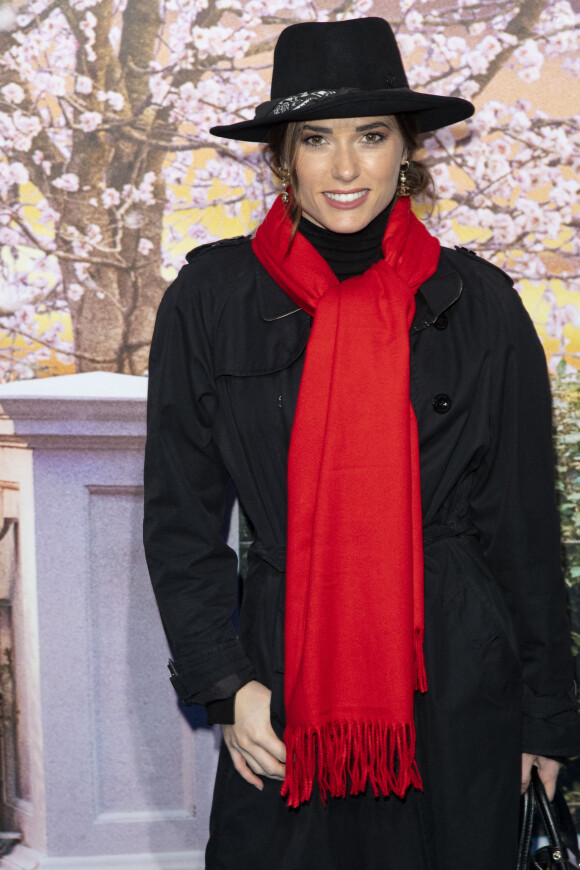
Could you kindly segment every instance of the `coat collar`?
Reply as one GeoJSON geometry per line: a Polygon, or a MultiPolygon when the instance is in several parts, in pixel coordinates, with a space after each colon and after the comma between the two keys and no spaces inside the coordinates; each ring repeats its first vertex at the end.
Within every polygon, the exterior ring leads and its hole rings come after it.
{"type": "MultiPolygon", "coordinates": [[[[440,315],[458,300],[462,292],[462,280],[460,275],[449,261],[443,247],[436,272],[419,288],[416,298],[416,312],[411,329],[412,333],[432,325],[440,315]]],[[[265,269],[261,266],[259,288],[259,308],[262,319],[267,322],[275,322],[302,311],[271,278],[265,269]]]]}

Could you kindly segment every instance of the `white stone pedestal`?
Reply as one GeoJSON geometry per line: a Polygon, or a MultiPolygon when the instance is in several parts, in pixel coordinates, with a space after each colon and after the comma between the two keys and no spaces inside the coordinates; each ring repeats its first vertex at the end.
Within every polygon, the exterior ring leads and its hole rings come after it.
{"type": "Polygon", "coordinates": [[[192,728],[179,708],[166,669],[168,652],[146,570],[141,541],[142,464],[145,433],[146,378],[97,372],[0,385],[0,510],[13,521],[0,543],[0,582],[12,596],[13,670],[18,712],[16,773],[7,773],[6,811],[13,816],[12,827],[23,832],[23,843],[0,862],[2,868],[67,870],[118,868],[141,870],[194,870],[202,867],[218,740],[214,729],[192,728]],[[18,557],[2,556],[11,546],[18,557]]]}

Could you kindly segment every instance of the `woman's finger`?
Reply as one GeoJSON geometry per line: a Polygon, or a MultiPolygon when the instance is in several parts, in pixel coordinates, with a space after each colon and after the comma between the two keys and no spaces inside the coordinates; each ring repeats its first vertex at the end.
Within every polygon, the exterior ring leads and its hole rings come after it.
{"type": "Polygon", "coordinates": [[[277,736],[269,722],[267,722],[259,734],[258,739],[254,739],[252,742],[259,746],[280,763],[284,764],[286,760],[286,748],[284,743],[277,736]]]}
{"type": "Polygon", "coordinates": [[[228,745],[233,764],[237,772],[250,784],[262,791],[264,786],[262,781],[252,770],[241,753],[233,747],[228,745]]]}
{"type": "Polygon", "coordinates": [[[561,766],[560,762],[554,759],[542,756],[526,753],[522,753],[522,777],[521,792],[524,793],[530,784],[531,776],[531,769],[533,765],[537,766],[540,779],[544,787],[549,801],[553,800],[555,793],[558,774],[561,766]]]}
{"type": "Polygon", "coordinates": [[[283,780],[285,776],[285,765],[260,746],[255,745],[250,749],[240,748],[240,751],[249,767],[255,772],[273,779],[283,780]]]}
{"type": "Polygon", "coordinates": [[[545,788],[548,799],[552,801],[555,795],[557,780],[561,764],[555,759],[538,756],[537,762],[539,776],[545,788]]]}
{"type": "Polygon", "coordinates": [[[534,762],[536,760],[537,756],[527,753],[522,753],[521,791],[521,795],[525,792],[529,786],[531,778],[531,769],[534,762]]]}

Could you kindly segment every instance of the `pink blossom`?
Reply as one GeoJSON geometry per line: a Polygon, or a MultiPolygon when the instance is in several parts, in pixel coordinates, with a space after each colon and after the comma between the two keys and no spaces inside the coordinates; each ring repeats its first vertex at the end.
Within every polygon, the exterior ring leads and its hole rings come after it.
{"type": "Polygon", "coordinates": [[[124,97],[121,93],[114,91],[106,91],[99,90],[97,96],[101,102],[106,101],[114,111],[121,111],[124,106],[124,97]]]}
{"type": "Polygon", "coordinates": [[[517,237],[518,233],[518,229],[510,215],[501,213],[493,215],[489,225],[493,230],[493,238],[496,243],[502,246],[505,246],[513,243],[517,237]]]}
{"type": "Polygon", "coordinates": [[[478,51],[480,51],[487,61],[491,61],[501,50],[502,46],[498,39],[494,36],[487,35],[477,46],[478,51]]]}
{"type": "Polygon", "coordinates": [[[40,121],[36,116],[26,114],[19,109],[18,109],[13,112],[12,117],[15,128],[26,137],[32,137],[38,134],[42,129],[40,121]]]}
{"type": "Polygon", "coordinates": [[[207,191],[196,186],[192,188],[191,193],[191,204],[193,208],[204,209],[208,204],[208,195],[207,191]]]}
{"type": "Polygon", "coordinates": [[[79,120],[79,126],[85,133],[91,132],[98,128],[102,121],[102,113],[94,111],[92,112],[85,112],[80,115],[79,120]]]}
{"type": "Polygon", "coordinates": [[[101,229],[97,224],[91,223],[88,227],[86,233],[86,237],[88,241],[94,245],[102,241],[102,233],[101,229]]]}
{"type": "Polygon", "coordinates": [[[203,243],[209,241],[213,238],[209,233],[207,229],[201,224],[190,224],[187,230],[187,234],[190,238],[195,239],[203,243]]]}
{"type": "Polygon", "coordinates": [[[153,194],[153,186],[156,179],[156,176],[154,172],[147,172],[145,175],[141,184],[135,192],[135,199],[149,205],[153,205],[155,201],[153,194]]]}
{"type": "Polygon", "coordinates": [[[3,87],[2,87],[1,91],[4,97],[9,103],[16,104],[20,104],[23,100],[25,95],[22,87],[15,82],[11,82],[3,87]]]}
{"type": "Polygon", "coordinates": [[[455,186],[451,180],[447,166],[443,164],[438,165],[433,167],[431,171],[435,183],[437,194],[442,198],[450,198],[455,194],[456,190],[455,186]]]}
{"type": "Polygon", "coordinates": [[[543,11],[541,15],[536,29],[538,33],[544,34],[560,30],[564,28],[574,28],[577,22],[577,18],[573,8],[567,0],[560,0],[560,2],[550,3],[543,11]]]}
{"type": "Polygon", "coordinates": [[[562,65],[563,69],[569,74],[575,77],[580,77],[580,56],[575,58],[564,58],[562,65]]]}
{"type": "Polygon", "coordinates": [[[468,80],[461,84],[462,95],[466,98],[469,99],[478,92],[479,87],[475,81],[472,80],[468,80]]]}
{"type": "Polygon", "coordinates": [[[71,283],[67,289],[67,295],[70,300],[75,301],[79,301],[82,297],[84,293],[84,288],[78,283],[71,283]]]}
{"type": "MultiPolygon", "coordinates": [[[[245,29],[240,29],[232,33],[231,37],[226,38],[221,51],[229,57],[234,58],[245,54],[251,43],[254,36],[252,31],[245,29]]],[[[217,54],[216,46],[212,46],[214,54],[217,54]]]]}
{"type": "Polygon", "coordinates": [[[467,53],[464,59],[469,66],[474,75],[484,74],[487,70],[489,63],[485,56],[478,51],[472,51],[467,53]]]}
{"type": "Polygon", "coordinates": [[[40,92],[44,92],[61,97],[66,95],[66,81],[63,75],[46,72],[39,72],[35,77],[35,85],[40,92]]]}
{"type": "Polygon", "coordinates": [[[432,74],[427,67],[417,65],[412,67],[409,73],[409,79],[415,87],[426,84],[430,79],[432,74]]]}
{"type": "Polygon", "coordinates": [[[147,257],[150,252],[154,246],[153,242],[143,236],[139,241],[138,248],[138,252],[142,255],[147,257]]]}
{"type": "Polygon", "coordinates": [[[87,95],[91,93],[93,89],[93,83],[91,78],[87,76],[83,75],[77,75],[75,83],[75,92],[82,94],[87,95]]]}
{"type": "Polygon", "coordinates": [[[569,179],[567,180],[560,180],[558,184],[553,186],[550,196],[550,200],[560,207],[577,203],[579,199],[580,185],[576,179],[569,179]]]}
{"type": "Polygon", "coordinates": [[[79,11],[83,11],[88,8],[99,4],[102,0],[69,0],[71,6],[79,11]]]}
{"type": "Polygon", "coordinates": [[[406,15],[405,20],[405,24],[409,31],[413,32],[421,28],[423,25],[424,18],[422,14],[416,10],[413,10],[406,15]]]}
{"type": "Polygon", "coordinates": [[[106,209],[114,207],[120,203],[120,194],[118,190],[114,188],[106,188],[101,195],[101,200],[103,205],[106,209]]]}
{"type": "Polygon", "coordinates": [[[7,227],[0,227],[0,245],[15,246],[21,241],[21,237],[17,231],[11,228],[7,227]]]}
{"type": "Polygon", "coordinates": [[[517,71],[518,76],[524,81],[529,84],[534,82],[538,80],[540,76],[540,70],[536,67],[529,66],[517,71]]]}
{"type": "Polygon", "coordinates": [[[171,89],[170,83],[160,75],[154,75],[149,80],[149,87],[155,103],[161,106],[164,102],[171,89]]]}
{"type": "Polygon", "coordinates": [[[45,201],[42,201],[39,210],[39,215],[41,223],[46,227],[53,226],[57,221],[59,217],[58,213],[45,201]]]}
{"type": "Polygon", "coordinates": [[[65,173],[52,181],[53,186],[68,192],[76,192],[79,188],[79,177],[74,173],[65,173]]]}
{"type": "Polygon", "coordinates": [[[514,51],[513,56],[515,60],[516,60],[524,66],[528,66],[541,67],[543,64],[543,56],[538,47],[535,41],[531,39],[527,39],[514,51]]]}
{"type": "Polygon", "coordinates": [[[531,122],[525,111],[515,111],[512,116],[510,125],[510,129],[519,134],[527,130],[531,127],[531,122]]]}
{"type": "Polygon", "coordinates": [[[61,335],[64,330],[64,324],[58,321],[57,321],[52,324],[41,334],[44,341],[52,345],[58,344],[61,335]]]}
{"type": "Polygon", "coordinates": [[[75,262],[74,265],[74,269],[78,279],[83,282],[88,279],[89,271],[89,264],[82,262],[75,262]]]}
{"type": "Polygon", "coordinates": [[[529,200],[526,204],[526,212],[516,216],[515,221],[521,231],[531,233],[540,233],[544,232],[546,222],[543,208],[537,203],[529,200]]]}
{"type": "Polygon", "coordinates": [[[21,185],[26,184],[29,180],[29,173],[25,166],[17,161],[9,164],[0,164],[0,179],[8,184],[16,184],[21,185]]]}
{"type": "Polygon", "coordinates": [[[565,326],[569,324],[576,328],[580,327],[580,312],[572,303],[562,307],[553,306],[550,311],[546,323],[546,332],[549,337],[562,340],[565,326]]]}
{"type": "Polygon", "coordinates": [[[481,34],[485,32],[486,28],[486,23],[483,21],[476,21],[469,26],[469,31],[470,35],[476,36],[481,34]]]}
{"type": "Polygon", "coordinates": [[[55,354],[57,361],[64,365],[69,365],[74,362],[74,357],[70,354],[61,351],[55,354]]]}

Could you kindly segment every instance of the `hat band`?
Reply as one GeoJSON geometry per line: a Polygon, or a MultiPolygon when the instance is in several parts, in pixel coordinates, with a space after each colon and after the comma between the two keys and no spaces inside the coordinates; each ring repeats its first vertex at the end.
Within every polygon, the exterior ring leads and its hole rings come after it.
{"type": "Polygon", "coordinates": [[[276,115],[303,108],[311,103],[337,94],[339,90],[322,90],[311,92],[302,92],[298,94],[284,98],[273,109],[271,114],[276,115]]]}
{"type": "MultiPolygon", "coordinates": [[[[375,91],[352,87],[342,87],[344,88],[302,92],[297,94],[263,103],[256,108],[255,119],[269,118],[300,110],[318,102],[323,102],[329,98],[347,96],[358,94],[364,96],[375,95],[375,91]]],[[[391,82],[386,82],[386,89],[392,88],[391,82]]],[[[404,90],[409,90],[407,85],[404,90]]]]}

